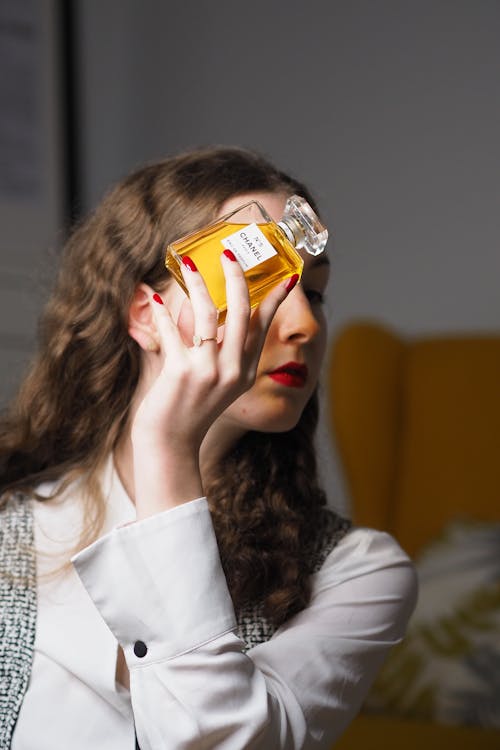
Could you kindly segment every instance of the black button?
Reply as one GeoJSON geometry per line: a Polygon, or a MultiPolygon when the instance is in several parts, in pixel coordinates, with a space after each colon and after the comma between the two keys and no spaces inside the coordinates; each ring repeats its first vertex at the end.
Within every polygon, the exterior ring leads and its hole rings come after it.
{"type": "Polygon", "coordinates": [[[139,640],[135,642],[134,647],[134,653],[137,657],[141,658],[145,656],[146,655],[148,650],[146,644],[142,641],[139,640]]]}

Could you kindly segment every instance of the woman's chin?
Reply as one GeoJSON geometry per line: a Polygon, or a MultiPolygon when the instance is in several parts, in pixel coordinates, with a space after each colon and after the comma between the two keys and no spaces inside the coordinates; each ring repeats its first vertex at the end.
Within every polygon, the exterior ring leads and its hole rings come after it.
{"type": "Polygon", "coordinates": [[[276,410],[274,414],[266,413],[259,419],[257,415],[252,419],[248,420],[247,427],[248,430],[271,433],[277,433],[290,431],[296,426],[300,419],[302,410],[294,409],[276,410]]]}
{"type": "Polygon", "coordinates": [[[237,428],[243,432],[253,431],[273,433],[286,432],[294,428],[300,419],[303,411],[311,394],[303,392],[299,394],[286,392],[278,395],[275,391],[251,389],[242,395],[226,409],[221,419],[222,424],[233,430],[237,428]]]}

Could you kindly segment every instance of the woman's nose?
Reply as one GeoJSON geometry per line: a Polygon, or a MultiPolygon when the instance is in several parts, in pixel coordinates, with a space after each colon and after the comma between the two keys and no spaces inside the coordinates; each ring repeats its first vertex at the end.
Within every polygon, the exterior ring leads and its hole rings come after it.
{"type": "Polygon", "coordinates": [[[279,324],[279,335],[282,340],[289,340],[293,339],[302,343],[306,343],[314,338],[319,332],[321,328],[320,324],[313,312],[309,301],[302,286],[299,283],[290,293],[280,306],[274,320],[279,324]]]}

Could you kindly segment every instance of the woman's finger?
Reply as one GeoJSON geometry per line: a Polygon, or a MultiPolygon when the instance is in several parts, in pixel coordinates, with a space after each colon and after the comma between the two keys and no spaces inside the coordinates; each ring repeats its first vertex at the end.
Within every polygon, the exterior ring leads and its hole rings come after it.
{"type": "Polygon", "coordinates": [[[194,323],[193,345],[197,345],[196,341],[200,342],[207,339],[217,339],[218,312],[210,296],[205,283],[195,264],[188,256],[184,256],[181,263],[183,276],[189,295],[193,311],[194,323]]]}
{"type": "Polygon", "coordinates": [[[165,306],[161,297],[158,293],[151,291],[150,298],[150,302],[156,326],[160,339],[163,351],[175,352],[179,353],[184,347],[178,328],[167,307],[165,306]]]}
{"type": "Polygon", "coordinates": [[[195,331],[195,322],[193,308],[190,299],[186,296],[181,305],[177,320],[177,325],[184,345],[189,348],[193,345],[193,338],[195,331]]]}
{"type": "Polygon", "coordinates": [[[226,250],[221,256],[221,261],[226,281],[227,312],[226,317],[223,342],[221,349],[222,354],[233,360],[241,357],[247,335],[250,316],[250,303],[247,283],[242,268],[233,254],[230,250],[226,250]]]}
{"type": "Polygon", "coordinates": [[[292,290],[300,278],[295,274],[279,284],[271,290],[260,304],[253,312],[250,321],[246,350],[249,352],[256,347],[260,353],[265,341],[266,335],[275,314],[279,306],[292,290]]]}

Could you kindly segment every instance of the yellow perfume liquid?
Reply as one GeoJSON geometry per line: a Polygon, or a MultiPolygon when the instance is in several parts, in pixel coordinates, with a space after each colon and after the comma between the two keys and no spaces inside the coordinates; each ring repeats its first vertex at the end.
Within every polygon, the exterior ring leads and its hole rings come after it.
{"type": "MultiPolygon", "coordinates": [[[[166,266],[187,294],[186,289],[180,268],[178,259],[187,254],[194,262],[198,270],[202,275],[212,299],[219,312],[219,326],[224,323],[226,315],[226,302],[225,279],[221,264],[220,257],[225,248],[222,240],[246,228],[248,224],[237,224],[221,220],[200,231],[170,245],[166,258],[166,266]]],[[[289,241],[280,227],[272,221],[256,225],[277,253],[245,271],[249,291],[251,308],[256,307],[273,287],[281,281],[295,274],[301,276],[304,262],[301,256],[289,241]]]]}
{"type": "Polygon", "coordinates": [[[226,248],[232,251],[243,269],[248,285],[251,308],[256,307],[273,287],[281,281],[296,274],[301,278],[304,262],[298,250],[302,249],[315,256],[324,250],[328,236],[328,232],[310,206],[302,197],[294,195],[288,198],[282,220],[276,223],[258,201],[251,201],[205,227],[170,244],[167,249],[165,263],[167,268],[187,294],[180,266],[184,254],[190,257],[203,277],[211,297],[219,313],[219,326],[225,322],[227,309],[225,279],[221,263],[221,255],[226,248]]]}

